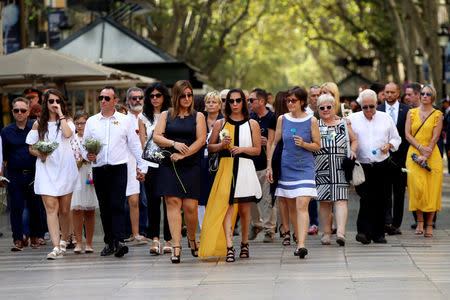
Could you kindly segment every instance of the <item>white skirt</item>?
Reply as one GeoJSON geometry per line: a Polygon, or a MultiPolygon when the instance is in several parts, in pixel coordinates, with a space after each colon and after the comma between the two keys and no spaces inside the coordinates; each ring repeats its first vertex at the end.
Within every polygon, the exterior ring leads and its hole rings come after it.
{"type": "Polygon", "coordinates": [[[87,184],[88,179],[89,181],[93,178],[92,173],[92,168],[91,164],[83,164],[79,170],[79,175],[81,182],[81,190],[75,190],[72,195],[71,206],[71,210],[93,210],[98,208],[98,202],[97,197],[95,191],[94,185],[90,183],[87,184]]]}

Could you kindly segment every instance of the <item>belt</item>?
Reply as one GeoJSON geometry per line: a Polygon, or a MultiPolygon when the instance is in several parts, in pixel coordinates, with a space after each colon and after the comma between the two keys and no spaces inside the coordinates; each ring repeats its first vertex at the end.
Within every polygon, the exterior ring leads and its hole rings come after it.
{"type": "Polygon", "coordinates": [[[28,169],[12,168],[13,169],[9,168],[8,167],[8,172],[12,172],[26,175],[33,174],[35,173],[35,169],[28,169]]]}
{"type": "Polygon", "coordinates": [[[386,159],[380,162],[365,163],[361,163],[361,165],[366,166],[372,167],[380,165],[387,164],[388,160],[389,159],[386,159]]]}
{"type": "Polygon", "coordinates": [[[124,164],[112,165],[108,164],[101,166],[97,167],[93,167],[93,169],[106,169],[117,168],[125,166],[126,168],[127,164],[126,163],[124,164]]]}

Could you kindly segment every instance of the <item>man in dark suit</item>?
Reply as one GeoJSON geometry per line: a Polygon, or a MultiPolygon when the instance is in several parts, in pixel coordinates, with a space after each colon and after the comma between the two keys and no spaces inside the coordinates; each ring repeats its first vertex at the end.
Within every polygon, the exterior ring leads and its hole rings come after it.
{"type": "Polygon", "coordinates": [[[411,107],[407,105],[400,103],[399,98],[400,92],[397,84],[390,82],[385,87],[385,103],[381,104],[377,107],[377,110],[385,112],[390,115],[396,125],[397,129],[402,141],[397,152],[391,152],[391,158],[389,166],[389,182],[392,193],[388,202],[386,214],[386,230],[389,235],[401,234],[400,228],[403,216],[404,204],[404,197],[406,185],[406,173],[402,172],[401,168],[405,168],[405,162],[409,144],[405,137],[405,123],[408,111],[411,107]]]}

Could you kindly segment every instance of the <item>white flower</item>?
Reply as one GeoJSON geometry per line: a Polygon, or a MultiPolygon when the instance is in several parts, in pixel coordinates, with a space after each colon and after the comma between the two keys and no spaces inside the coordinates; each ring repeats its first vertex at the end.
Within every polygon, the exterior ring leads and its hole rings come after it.
{"type": "Polygon", "coordinates": [[[407,173],[412,172],[410,170],[406,168],[402,168],[401,171],[407,173]]]}
{"type": "Polygon", "coordinates": [[[223,129],[221,130],[219,136],[220,134],[220,140],[223,140],[225,136],[229,136],[229,130],[227,129],[223,129]]]}
{"type": "Polygon", "coordinates": [[[160,159],[164,159],[164,155],[160,152],[156,152],[155,155],[156,157],[160,159]]]}
{"type": "Polygon", "coordinates": [[[0,176],[0,181],[4,181],[9,183],[10,182],[6,177],[0,176]]]}

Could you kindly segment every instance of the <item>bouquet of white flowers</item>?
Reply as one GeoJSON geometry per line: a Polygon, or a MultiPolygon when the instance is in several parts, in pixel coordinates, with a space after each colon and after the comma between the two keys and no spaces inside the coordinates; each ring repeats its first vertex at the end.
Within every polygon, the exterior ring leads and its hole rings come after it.
{"type": "MultiPolygon", "coordinates": [[[[100,140],[99,140],[92,138],[87,138],[84,143],[83,146],[89,154],[93,154],[97,155],[101,150],[103,146],[103,145],[100,140]]],[[[96,163],[96,160],[94,160],[94,163],[96,163]]]]}
{"type": "MultiPolygon", "coordinates": [[[[32,149],[38,151],[40,154],[48,156],[49,155],[54,152],[59,145],[60,144],[56,142],[52,142],[48,140],[41,140],[32,146],[32,149]]],[[[45,162],[45,159],[41,159],[42,162],[45,162]]]]}

